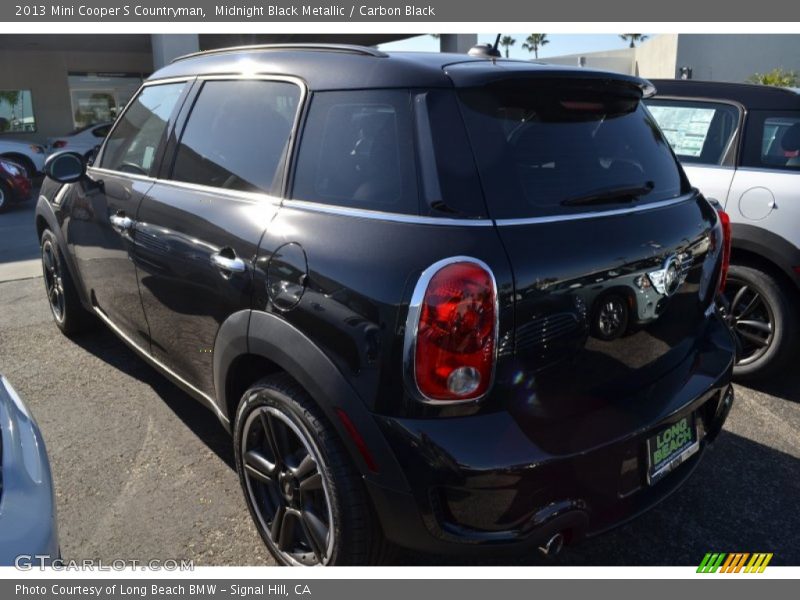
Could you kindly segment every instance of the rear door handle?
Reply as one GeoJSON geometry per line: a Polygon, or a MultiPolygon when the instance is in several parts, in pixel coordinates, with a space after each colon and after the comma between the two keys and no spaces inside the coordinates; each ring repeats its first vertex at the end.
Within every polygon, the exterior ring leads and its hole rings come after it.
{"type": "MultiPolygon", "coordinates": [[[[217,268],[225,274],[238,273],[242,273],[246,271],[246,264],[244,260],[235,256],[231,257],[221,253],[222,252],[216,252],[210,256],[211,263],[217,268]]],[[[231,250],[223,251],[227,254],[232,254],[231,250]]]]}
{"type": "Polygon", "coordinates": [[[110,216],[109,219],[112,226],[115,230],[121,233],[127,232],[134,226],[134,221],[130,218],[123,214],[119,213],[110,216]]]}

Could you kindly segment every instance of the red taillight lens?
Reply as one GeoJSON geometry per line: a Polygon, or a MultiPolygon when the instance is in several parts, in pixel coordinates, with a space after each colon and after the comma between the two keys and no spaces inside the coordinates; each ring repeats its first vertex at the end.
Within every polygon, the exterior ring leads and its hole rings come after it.
{"type": "Polygon", "coordinates": [[[414,370],[417,387],[427,399],[441,401],[458,401],[474,399],[486,393],[491,382],[494,365],[497,323],[495,283],[490,272],[478,263],[464,261],[447,264],[435,273],[428,283],[420,308],[414,356],[414,370]]]}
{"type": "Polygon", "coordinates": [[[68,144],[68,142],[63,140],[57,140],[59,141],[55,141],[52,145],[53,149],[58,149],[66,147],[68,144]]]}
{"type": "Polygon", "coordinates": [[[732,238],[730,217],[724,210],[718,209],[723,235],[722,260],[719,289],[720,293],[723,292],[726,284],[727,276],[730,263],[732,238]]]}

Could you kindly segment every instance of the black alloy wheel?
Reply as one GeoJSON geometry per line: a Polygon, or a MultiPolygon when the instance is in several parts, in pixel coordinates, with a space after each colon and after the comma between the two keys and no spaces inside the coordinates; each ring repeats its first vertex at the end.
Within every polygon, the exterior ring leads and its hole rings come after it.
{"type": "Polygon", "coordinates": [[[48,300],[52,314],[57,323],[62,324],[65,318],[65,295],[62,271],[57,248],[51,239],[45,238],[42,244],[42,262],[44,279],[48,300]]]}
{"type": "Polygon", "coordinates": [[[273,406],[262,406],[252,411],[245,422],[241,443],[244,477],[248,494],[262,524],[274,545],[288,564],[307,565],[326,564],[331,557],[334,540],[333,521],[330,498],[327,484],[320,471],[320,453],[305,433],[283,413],[273,406]]]}
{"type": "Polygon", "coordinates": [[[737,355],[733,375],[741,380],[766,378],[778,374],[796,354],[798,346],[798,315],[795,292],[789,289],[770,273],[753,267],[731,264],[724,292],[726,305],[724,313],[736,341],[737,355]]]}

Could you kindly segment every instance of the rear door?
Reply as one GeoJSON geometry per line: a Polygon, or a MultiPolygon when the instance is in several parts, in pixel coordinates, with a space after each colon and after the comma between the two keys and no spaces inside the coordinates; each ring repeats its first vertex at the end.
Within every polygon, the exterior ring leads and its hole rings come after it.
{"type": "Polygon", "coordinates": [[[730,194],[728,210],[738,222],[757,226],[779,235],[800,247],[800,236],[797,225],[800,221],[800,111],[770,111],[754,110],[749,113],[740,167],[736,171],[730,194]]]}
{"type": "Polygon", "coordinates": [[[699,189],[707,198],[716,200],[724,207],[727,201],[729,190],[734,176],[737,151],[744,111],[741,106],[733,103],[672,97],[657,97],[647,101],[648,108],[655,119],[682,165],[691,184],[699,189]]]}
{"type": "Polygon", "coordinates": [[[490,211],[512,264],[515,282],[515,332],[513,369],[506,377],[515,391],[528,397],[524,405],[540,417],[560,417],[608,403],[638,397],[688,358],[703,334],[703,323],[715,292],[721,234],[713,208],[691,192],[659,128],[638,100],[642,93],[628,84],[561,80],[528,81],[516,79],[459,91],[461,106],[490,211]]]}
{"type": "Polygon", "coordinates": [[[186,103],[188,116],[179,118],[172,154],[164,164],[161,175],[142,202],[136,226],[136,257],[142,301],[150,326],[153,356],[204,394],[213,396],[212,352],[217,331],[228,315],[251,306],[253,266],[260,239],[278,210],[286,157],[304,89],[295,80],[262,78],[219,78],[198,79],[196,96],[186,103]]]}

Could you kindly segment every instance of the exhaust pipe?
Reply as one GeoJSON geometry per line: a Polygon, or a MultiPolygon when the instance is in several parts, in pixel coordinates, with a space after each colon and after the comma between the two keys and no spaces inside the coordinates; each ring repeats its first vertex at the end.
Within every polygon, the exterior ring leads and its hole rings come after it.
{"type": "Polygon", "coordinates": [[[539,547],[539,550],[542,555],[548,558],[553,558],[559,554],[563,548],[564,544],[564,536],[560,531],[551,536],[544,545],[539,547]]]}

